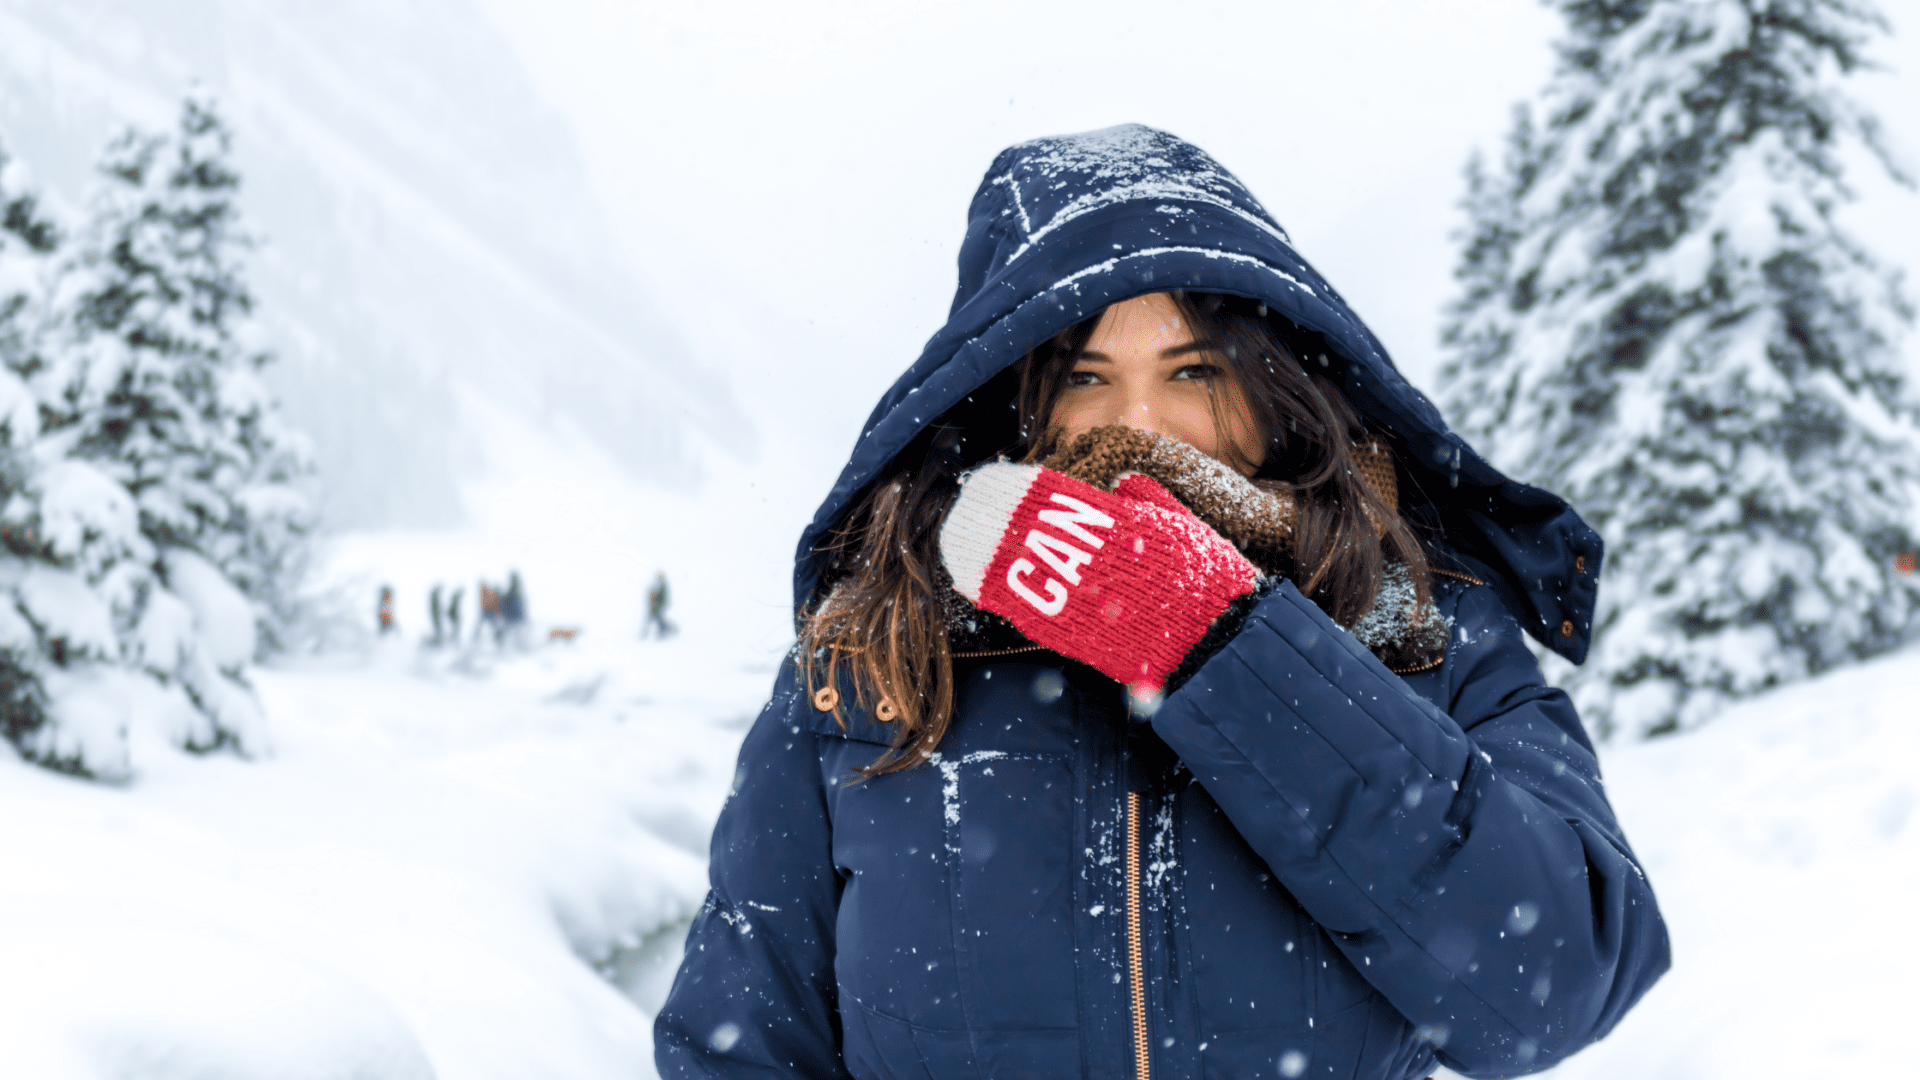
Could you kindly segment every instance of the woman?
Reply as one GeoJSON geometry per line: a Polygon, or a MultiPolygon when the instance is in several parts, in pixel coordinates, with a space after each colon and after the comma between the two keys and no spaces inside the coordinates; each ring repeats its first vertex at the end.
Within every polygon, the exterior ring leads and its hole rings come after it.
{"type": "Polygon", "coordinates": [[[1542,683],[1521,629],[1573,661],[1584,657],[1601,544],[1563,501],[1500,476],[1454,436],[1244,187],[1201,152],[1164,133],[1133,126],[1018,145],[1000,155],[974,199],[951,320],[876,409],[848,466],[801,541],[795,572],[802,640],[743,747],[736,786],[712,839],[712,890],[656,1029],[663,1076],[1426,1076],[1437,1062],[1475,1077],[1544,1069],[1606,1032],[1667,967],[1667,939],[1651,892],[1606,802],[1591,747],[1566,697],[1542,683]]]}

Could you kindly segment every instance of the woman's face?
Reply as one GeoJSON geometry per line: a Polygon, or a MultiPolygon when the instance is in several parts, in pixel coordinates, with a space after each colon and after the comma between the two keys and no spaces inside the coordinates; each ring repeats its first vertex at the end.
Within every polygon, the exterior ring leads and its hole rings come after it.
{"type": "Polygon", "coordinates": [[[1097,427],[1117,424],[1175,437],[1250,475],[1264,459],[1265,441],[1255,427],[1241,387],[1228,370],[1215,362],[1211,343],[1196,341],[1179,308],[1168,294],[1156,292],[1111,305],[1101,316],[1051,412],[1049,428],[1066,440],[1097,427]],[[1225,432],[1215,425],[1214,399],[1217,395],[1225,432]],[[1239,461],[1228,451],[1237,446],[1239,461]]]}

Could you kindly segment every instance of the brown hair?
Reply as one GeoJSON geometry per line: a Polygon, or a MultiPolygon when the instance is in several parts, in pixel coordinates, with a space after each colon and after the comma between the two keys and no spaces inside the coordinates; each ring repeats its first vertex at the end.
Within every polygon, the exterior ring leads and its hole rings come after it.
{"type": "MultiPolygon", "coordinates": [[[[1290,562],[1263,568],[1288,578],[1336,622],[1351,626],[1373,607],[1389,564],[1404,565],[1417,593],[1413,612],[1426,611],[1430,577],[1421,544],[1403,516],[1363,481],[1353,446],[1366,440],[1392,446],[1385,434],[1370,432],[1334,382],[1339,373],[1325,353],[1288,345],[1299,333],[1256,302],[1214,294],[1173,293],[1173,298],[1209,358],[1237,384],[1267,451],[1256,476],[1284,480],[1294,488],[1295,504],[1290,562]]],[[[863,772],[875,776],[916,766],[938,746],[952,717],[954,686],[944,593],[951,589],[937,550],[940,527],[957,491],[959,430],[936,425],[927,450],[872,487],[825,543],[828,592],[803,618],[800,637],[809,694],[836,683],[841,664],[849,666],[861,706],[898,727],[891,749],[863,772]]],[[[994,449],[1028,462],[1048,456],[1056,439],[1046,423],[1100,317],[1096,314],[1030,350],[1015,366],[1016,443],[994,449]]],[[[1211,400],[1224,454],[1241,457],[1227,433],[1229,395],[1215,393],[1211,400]]],[[[841,718],[838,693],[815,698],[841,718]]]]}

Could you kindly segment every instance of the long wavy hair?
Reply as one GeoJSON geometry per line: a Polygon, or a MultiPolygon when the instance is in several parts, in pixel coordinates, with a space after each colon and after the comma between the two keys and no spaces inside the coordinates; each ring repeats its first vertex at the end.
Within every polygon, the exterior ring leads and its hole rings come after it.
{"type": "MultiPolygon", "coordinates": [[[[1101,316],[1097,315],[1068,328],[1029,352],[1013,368],[1014,439],[970,460],[963,453],[965,425],[935,424],[927,438],[896,460],[896,470],[873,485],[821,547],[829,566],[821,596],[801,618],[800,641],[809,695],[837,685],[841,667],[849,668],[860,706],[896,728],[888,753],[862,771],[873,776],[914,767],[936,749],[953,717],[954,658],[947,622],[949,582],[938,551],[938,533],[958,490],[957,475],[966,466],[999,457],[1038,462],[1058,442],[1048,420],[1101,316]]],[[[1373,607],[1390,564],[1405,567],[1416,591],[1415,611],[1427,609],[1430,580],[1424,549],[1406,518],[1362,480],[1353,447],[1368,440],[1392,450],[1396,441],[1386,432],[1371,431],[1338,389],[1339,367],[1290,324],[1254,301],[1206,293],[1172,293],[1172,298],[1205,351],[1193,360],[1215,364],[1226,374],[1211,381],[1214,421],[1228,465],[1251,468],[1228,433],[1233,395],[1221,392],[1223,378],[1236,384],[1267,449],[1255,477],[1285,481],[1295,489],[1291,564],[1265,568],[1292,579],[1301,592],[1341,625],[1352,625],[1373,607]]],[[[838,691],[816,698],[844,724],[838,691]]]]}

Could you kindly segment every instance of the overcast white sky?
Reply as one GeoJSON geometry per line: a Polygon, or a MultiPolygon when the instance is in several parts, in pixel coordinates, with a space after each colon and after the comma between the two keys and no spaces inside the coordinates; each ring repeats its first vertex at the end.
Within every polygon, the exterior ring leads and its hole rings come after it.
{"type": "MultiPolygon", "coordinates": [[[[805,403],[803,428],[844,448],[872,401],[945,318],[966,204],[992,156],[1005,145],[1038,135],[1140,120],[1196,141],[1241,176],[1369,322],[1416,384],[1431,385],[1440,307],[1450,296],[1461,167],[1476,145],[1496,152],[1514,103],[1534,94],[1548,76],[1559,17],[1535,0],[1158,3],[716,3],[680,5],[592,0],[484,0],[549,98],[574,123],[594,177],[648,281],[730,370],[749,405],[805,403]],[[753,338],[766,353],[743,364],[714,338],[753,338]],[[824,400],[812,392],[828,362],[838,393],[824,400]]],[[[1861,84],[1904,144],[1920,148],[1916,51],[1905,37],[1881,52],[1902,71],[1861,84]]],[[[1911,196],[1872,183],[1872,244],[1892,258],[1920,250],[1920,219],[1911,196]]],[[[1920,5],[1900,0],[1896,18],[1920,5]]]]}

